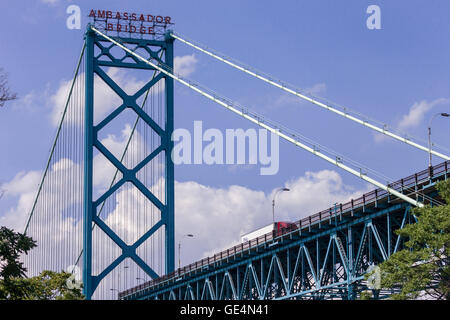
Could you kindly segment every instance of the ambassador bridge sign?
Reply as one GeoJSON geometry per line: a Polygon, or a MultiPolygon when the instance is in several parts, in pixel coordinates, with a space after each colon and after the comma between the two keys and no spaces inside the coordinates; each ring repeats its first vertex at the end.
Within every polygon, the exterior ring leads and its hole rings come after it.
{"type": "Polygon", "coordinates": [[[164,35],[168,26],[173,24],[171,17],[169,16],[146,14],[130,12],[117,12],[106,10],[97,10],[91,9],[88,17],[92,19],[96,27],[107,32],[114,32],[120,35],[120,33],[125,33],[144,36],[145,35],[149,36],[164,35]]]}

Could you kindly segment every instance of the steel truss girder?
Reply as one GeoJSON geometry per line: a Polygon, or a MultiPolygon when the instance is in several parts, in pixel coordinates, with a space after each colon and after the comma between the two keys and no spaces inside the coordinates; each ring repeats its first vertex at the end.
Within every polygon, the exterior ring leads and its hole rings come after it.
{"type": "Polygon", "coordinates": [[[411,206],[406,203],[399,203],[348,221],[343,221],[332,227],[324,227],[325,230],[291,241],[272,246],[256,255],[237,259],[222,267],[185,277],[174,283],[147,292],[143,291],[139,296],[131,297],[131,299],[194,299],[198,300],[209,299],[229,300],[266,299],[355,299],[361,291],[367,288],[364,279],[365,269],[371,264],[377,264],[385,260],[391,254],[401,249],[401,239],[397,236],[397,246],[392,242],[388,245],[387,238],[394,238],[394,232],[399,226],[391,221],[402,221],[401,227],[407,223],[411,206]],[[176,294],[177,290],[183,294],[176,294]]]}
{"type": "MultiPolygon", "coordinates": [[[[95,58],[98,62],[98,66],[116,67],[155,70],[154,68],[136,58],[135,56],[125,51],[125,55],[121,58],[116,58],[110,50],[116,46],[112,43],[104,44],[105,41],[96,41],[96,45],[100,52],[95,58]],[[124,61],[131,58],[132,62],[126,62],[124,61]]],[[[163,50],[170,49],[171,44],[169,42],[153,40],[148,40],[128,38],[125,41],[126,45],[127,44],[136,46],[131,51],[135,52],[139,49],[142,49],[148,53],[153,59],[160,60],[159,53],[163,50]],[[157,48],[155,51],[149,47],[157,48]]],[[[120,43],[124,43],[123,39],[116,37],[110,37],[112,38],[120,43]]]]}
{"type": "MultiPolygon", "coordinates": [[[[88,27],[85,38],[86,44],[86,78],[85,143],[84,203],[83,248],[83,273],[84,293],[87,299],[91,298],[96,288],[103,279],[126,258],[130,258],[147,274],[152,278],[160,276],[144,261],[136,253],[137,248],[164,226],[165,230],[165,272],[170,274],[174,269],[174,170],[171,154],[173,147],[171,136],[173,132],[173,79],[161,73],[157,74],[133,95],[129,95],[112,79],[100,67],[132,68],[136,69],[155,70],[126,52],[122,58],[116,58],[111,50],[116,44],[105,45],[103,40],[88,27]],[[130,182],[153,204],[160,210],[161,218],[134,243],[130,245],[126,244],[96,213],[98,207],[126,182],[130,182]],[[98,140],[98,132],[107,125],[127,108],[132,109],[160,138],[160,145],[132,169],[127,168],[98,140]],[[92,261],[93,257],[92,242],[92,234],[93,226],[100,228],[122,251],[121,255],[97,275],[92,275],[92,261]],[[97,199],[93,200],[93,153],[94,147],[122,173],[122,178],[111,186],[108,190],[97,199]],[[135,176],[142,168],[164,151],[165,155],[165,179],[166,183],[165,198],[164,204],[135,176]],[[95,126],[93,121],[94,99],[94,75],[98,75],[122,100],[122,104],[108,115],[95,126]],[[160,80],[164,80],[165,108],[165,125],[163,130],[138,104],[137,100],[160,80]],[[100,52],[97,56],[93,55],[95,46],[100,52]],[[126,62],[127,58],[131,58],[131,62],[126,62]],[[110,60],[106,62],[105,57],[110,60]]],[[[113,38],[117,41],[135,46],[133,51],[141,49],[148,53],[151,57],[173,68],[173,40],[167,37],[165,41],[138,39],[127,39],[113,38]],[[162,51],[165,56],[163,61],[160,55],[162,51]]]]}

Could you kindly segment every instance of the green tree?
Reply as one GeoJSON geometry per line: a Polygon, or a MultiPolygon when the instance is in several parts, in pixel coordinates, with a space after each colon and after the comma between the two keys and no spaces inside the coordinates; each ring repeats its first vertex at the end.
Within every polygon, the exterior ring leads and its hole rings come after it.
{"type": "Polygon", "coordinates": [[[1,227],[0,230],[0,299],[4,299],[18,297],[22,296],[22,287],[17,285],[15,279],[22,278],[26,275],[26,269],[19,260],[21,254],[26,254],[37,245],[31,238],[19,233],[17,233],[5,227],[1,227]]]}
{"type": "Polygon", "coordinates": [[[439,206],[419,208],[414,208],[412,212],[417,217],[417,222],[406,226],[402,229],[396,230],[397,234],[407,239],[404,249],[392,255],[385,261],[379,265],[381,273],[381,288],[398,288],[399,292],[393,295],[391,299],[415,299],[422,295],[439,300],[450,298],[450,267],[449,262],[450,240],[450,180],[439,182],[436,186],[440,197],[444,200],[446,204],[439,206]]]}
{"type": "Polygon", "coordinates": [[[0,299],[23,300],[42,300],[85,299],[81,292],[81,286],[76,286],[68,285],[68,283],[73,283],[73,275],[69,273],[63,272],[44,271],[36,277],[26,278],[26,269],[23,264],[19,260],[21,254],[27,254],[32,248],[36,247],[36,243],[32,238],[20,233],[17,233],[5,227],[0,227],[0,299]]]}
{"type": "Polygon", "coordinates": [[[75,286],[71,288],[67,285],[68,281],[71,281],[72,274],[65,272],[57,272],[45,270],[37,276],[30,278],[24,278],[18,279],[17,284],[26,288],[23,299],[30,300],[76,300],[85,299],[81,292],[81,287],[77,287],[75,286]]]}

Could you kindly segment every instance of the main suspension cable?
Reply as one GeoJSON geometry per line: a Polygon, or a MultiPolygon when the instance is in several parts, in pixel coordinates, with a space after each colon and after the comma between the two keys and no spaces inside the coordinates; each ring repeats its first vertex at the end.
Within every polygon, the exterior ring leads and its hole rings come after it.
{"type": "MultiPolygon", "coordinates": [[[[370,119],[366,116],[345,107],[343,107],[322,98],[316,97],[280,80],[241,63],[224,55],[191,40],[188,40],[183,36],[171,30],[170,35],[174,38],[208,55],[233,67],[287,92],[316,105],[367,127],[385,135],[405,143],[426,152],[430,152],[439,157],[446,160],[450,160],[450,156],[444,154],[431,149],[411,140],[411,138],[404,135],[404,137],[401,136],[388,130],[388,126],[377,121],[370,119]],[[336,107],[340,107],[342,111],[337,109],[336,107]],[[381,124],[382,127],[377,126],[381,124]]],[[[420,139],[414,138],[414,140],[419,141],[420,139]]],[[[442,149],[446,149],[445,148],[438,146],[442,149]]]]}
{"type": "Polygon", "coordinates": [[[198,84],[174,74],[168,70],[167,66],[161,67],[158,62],[154,63],[145,59],[117,41],[97,30],[95,27],[91,26],[91,29],[105,39],[113,43],[138,59],[158,70],[163,73],[182,84],[188,87],[229,110],[254,123],[264,128],[301,148],[354,175],[415,206],[424,207],[423,203],[413,199],[378,181],[367,176],[361,167],[358,171],[344,164],[342,159],[337,156],[333,159],[316,149],[317,143],[311,147],[305,144],[310,141],[304,142],[300,141],[298,136],[294,133],[286,128],[274,127],[268,125],[269,121],[254,113],[245,108],[239,107],[234,103],[228,99],[221,97],[213,92],[209,93],[202,89],[198,84]]]}

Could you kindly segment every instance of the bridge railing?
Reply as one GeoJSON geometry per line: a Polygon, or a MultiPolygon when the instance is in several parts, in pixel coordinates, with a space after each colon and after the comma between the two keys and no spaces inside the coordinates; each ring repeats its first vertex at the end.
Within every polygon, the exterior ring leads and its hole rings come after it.
{"type": "MultiPolygon", "coordinates": [[[[391,197],[387,191],[380,189],[376,189],[366,193],[356,199],[351,199],[348,203],[340,204],[304,218],[294,223],[295,225],[277,232],[272,232],[239,244],[214,255],[200,260],[178,269],[173,272],[158,278],[149,281],[120,293],[119,294],[119,299],[140,291],[146,289],[159,285],[167,281],[172,280],[176,281],[182,276],[201,269],[205,269],[244,251],[248,251],[273,240],[283,235],[296,231],[301,231],[310,228],[323,222],[327,222],[336,217],[360,208],[374,203],[379,200],[391,197]]],[[[417,192],[416,187],[429,181],[433,178],[449,173],[450,169],[450,161],[446,161],[431,168],[419,172],[390,184],[388,186],[400,192],[408,192],[407,189],[415,188],[408,193],[417,192]]]]}

